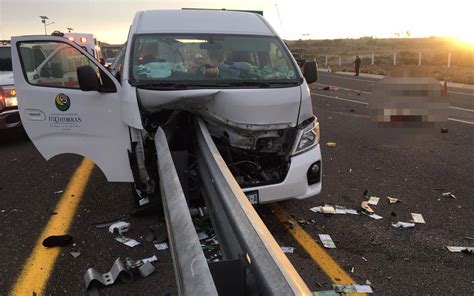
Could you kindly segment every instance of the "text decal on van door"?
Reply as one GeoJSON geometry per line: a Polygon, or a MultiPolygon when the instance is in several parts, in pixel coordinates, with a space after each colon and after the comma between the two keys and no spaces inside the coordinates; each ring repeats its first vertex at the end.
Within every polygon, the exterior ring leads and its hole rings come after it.
{"type": "Polygon", "coordinates": [[[59,93],[55,98],[55,104],[57,109],[61,111],[66,111],[70,108],[71,102],[68,96],[62,93],[59,93]]]}

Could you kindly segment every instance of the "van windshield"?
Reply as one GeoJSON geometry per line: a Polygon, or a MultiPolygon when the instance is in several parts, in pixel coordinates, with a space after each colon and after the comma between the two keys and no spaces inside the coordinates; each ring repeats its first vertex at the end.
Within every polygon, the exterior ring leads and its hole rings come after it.
{"type": "Polygon", "coordinates": [[[253,83],[260,82],[268,84],[275,83],[300,83],[302,80],[295,66],[282,42],[277,37],[238,35],[171,35],[167,34],[157,35],[147,35],[136,36],[134,43],[130,71],[131,83],[135,85],[161,83],[178,83],[208,86],[214,84],[225,85],[225,82],[244,83],[248,82],[253,83]]]}

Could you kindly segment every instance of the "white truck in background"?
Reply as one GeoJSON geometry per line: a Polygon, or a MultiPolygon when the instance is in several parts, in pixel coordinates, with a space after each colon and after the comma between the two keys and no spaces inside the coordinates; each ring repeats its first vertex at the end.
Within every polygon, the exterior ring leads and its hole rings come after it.
{"type": "Polygon", "coordinates": [[[64,37],[68,39],[70,41],[74,42],[90,54],[97,60],[104,59],[103,55],[101,51],[100,43],[95,36],[95,35],[88,33],[64,33],[64,37]]]}
{"type": "Polygon", "coordinates": [[[20,114],[26,131],[37,148],[46,159],[62,153],[73,153],[89,157],[97,164],[109,181],[134,182],[138,192],[144,195],[153,193],[155,189],[151,168],[155,164],[153,138],[158,126],[169,128],[170,145],[189,148],[192,144],[191,116],[199,116],[205,121],[212,136],[229,168],[252,203],[264,203],[293,198],[300,199],[318,195],[321,190],[321,153],[319,143],[319,123],[314,115],[308,84],[317,81],[316,63],[308,62],[300,69],[285,44],[262,16],[246,12],[198,10],[161,10],[138,12],[133,20],[124,52],[118,59],[120,72],[114,77],[79,42],[53,36],[28,36],[12,38],[14,75],[18,94],[20,114]],[[45,60],[34,69],[26,69],[23,49],[32,46],[53,49],[45,60]]]}

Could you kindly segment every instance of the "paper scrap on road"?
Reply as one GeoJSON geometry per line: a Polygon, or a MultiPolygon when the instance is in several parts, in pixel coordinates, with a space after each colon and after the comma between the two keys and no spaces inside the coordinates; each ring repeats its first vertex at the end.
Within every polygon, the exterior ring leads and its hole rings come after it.
{"type": "Polygon", "coordinates": [[[146,197],[139,200],[139,205],[141,206],[145,205],[149,203],[149,199],[150,198],[146,197]]]}
{"type": "Polygon", "coordinates": [[[390,197],[387,197],[387,200],[388,198],[390,204],[395,204],[393,203],[401,202],[399,199],[390,197]]]}
{"type": "Polygon", "coordinates": [[[74,259],[80,256],[82,254],[79,252],[70,252],[70,254],[74,259]]]}
{"type": "Polygon", "coordinates": [[[336,147],[336,142],[327,142],[326,145],[328,147],[336,147]]]}
{"type": "Polygon", "coordinates": [[[415,213],[411,213],[413,220],[414,224],[415,223],[425,224],[426,223],[422,215],[423,214],[415,213]]]}
{"type": "Polygon", "coordinates": [[[61,190],[53,192],[56,194],[60,194],[64,192],[64,190],[61,190]]]}
{"type": "Polygon", "coordinates": [[[310,210],[316,213],[319,213],[317,212],[321,213],[321,208],[323,207],[319,206],[316,206],[318,207],[314,207],[310,208],[310,210]]]}
{"type": "Polygon", "coordinates": [[[370,216],[369,217],[376,220],[383,219],[383,217],[377,214],[374,213],[366,216],[370,216]]]}
{"type": "Polygon", "coordinates": [[[373,293],[373,292],[372,288],[368,285],[333,285],[335,292],[340,293],[346,293],[344,294],[351,293],[373,293]]]}
{"type": "Polygon", "coordinates": [[[169,248],[167,243],[156,243],[158,244],[154,244],[155,248],[158,250],[165,250],[169,248]]]}
{"type": "Polygon", "coordinates": [[[329,205],[323,205],[325,206],[321,207],[321,213],[330,214],[336,214],[336,210],[333,206],[329,205]]]}
{"type": "Polygon", "coordinates": [[[134,247],[141,244],[139,242],[133,239],[123,236],[119,236],[115,238],[115,240],[126,245],[130,247],[134,247]]]}
{"type": "Polygon", "coordinates": [[[407,228],[414,227],[415,225],[415,223],[403,222],[399,221],[396,223],[392,223],[392,226],[398,228],[407,228]]]}
{"type": "Polygon", "coordinates": [[[374,214],[374,210],[368,205],[368,201],[363,201],[361,204],[361,208],[368,213],[372,214],[373,212],[374,214]]]}
{"type": "Polygon", "coordinates": [[[318,235],[320,239],[323,244],[324,247],[332,249],[336,248],[336,246],[329,234],[320,234],[318,235]]]}
{"type": "Polygon", "coordinates": [[[373,205],[377,205],[380,199],[379,197],[371,196],[368,201],[368,204],[373,205]]]}
{"type": "Polygon", "coordinates": [[[443,195],[441,196],[446,197],[456,199],[456,196],[450,192],[446,192],[441,194],[443,195]]]}
{"type": "Polygon", "coordinates": [[[294,247],[280,246],[281,250],[285,253],[294,253],[294,247]]]}
{"type": "Polygon", "coordinates": [[[337,205],[325,205],[323,206],[319,206],[310,208],[310,210],[316,213],[331,214],[346,214],[359,215],[359,212],[356,210],[347,208],[343,206],[337,205]]]}
{"type": "Polygon", "coordinates": [[[451,246],[447,246],[447,249],[451,252],[465,252],[470,254],[474,254],[474,247],[469,247],[451,246]]]}

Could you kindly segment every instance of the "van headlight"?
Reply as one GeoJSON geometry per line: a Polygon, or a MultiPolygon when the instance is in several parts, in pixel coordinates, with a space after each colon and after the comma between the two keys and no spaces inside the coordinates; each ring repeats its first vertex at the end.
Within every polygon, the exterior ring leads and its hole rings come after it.
{"type": "Polygon", "coordinates": [[[320,135],[320,128],[319,123],[316,117],[310,122],[310,123],[299,130],[296,139],[294,148],[292,153],[293,155],[298,154],[310,149],[315,146],[319,143],[320,135]]]}

